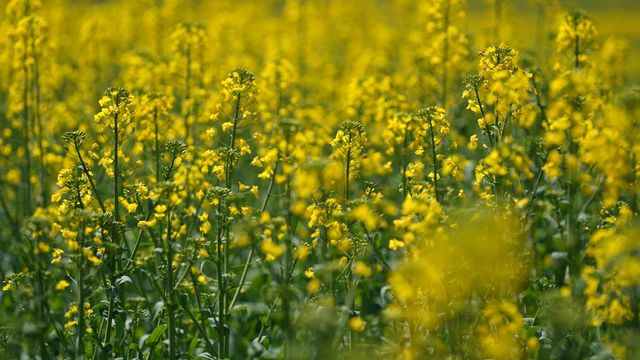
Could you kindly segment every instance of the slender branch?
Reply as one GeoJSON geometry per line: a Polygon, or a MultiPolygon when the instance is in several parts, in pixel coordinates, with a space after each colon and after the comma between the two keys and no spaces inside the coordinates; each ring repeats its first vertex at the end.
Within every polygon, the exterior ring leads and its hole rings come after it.
{"type": "MultiPolygon", "coordinates": [[[[251,262],[254,252],[254,248],[252,247],[245,263],[243,269],[239,282],[238,286],[236,290],[228,307],[229,309],[233,308],[244,285],[248,271],[249,266],[251,262]]],[[[260,211],[260,215],[264,212],[267,206],[272,190],[275,180],[276,175],[278,168],[278,161],[275,164],[273,173],[271,177],[267,192],[264,199],[260,211]]]]}

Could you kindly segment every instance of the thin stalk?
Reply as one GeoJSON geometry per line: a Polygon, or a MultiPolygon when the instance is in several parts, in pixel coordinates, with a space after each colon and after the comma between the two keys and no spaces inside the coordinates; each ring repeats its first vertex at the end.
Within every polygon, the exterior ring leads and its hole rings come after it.
{"type": "Polygon", "coordinates": [[[173,256],[171,240],[172,231],[171,224],[171,211],[169,211],[167,217],[167,226],[166,247],[167,251],[166,260],[166,283],[165,294],[167,301],[167,312],[169,336],[169,358],[175,360],[176,356],[175,322],[173,300],[173,269],[172,260],[173,256]]]}
{"type": "MultiPolygon", "coordinates": [[[[244,266],[239,282],[238,286],[229,304],[228,308],[232,309],[236,302],[244,284],[248,271],[249,266],[251,262],[254,253],[254,249],[252,246],[244,266]]],[[[272,176],[264,199],[261,207],[259,215],[264,212],[268,203],[275,181],[276,174],[278,169],[278,162],[276,162],[272,176]]]]}
{"type": "Polygon", "coordinates": [[[111,337],[112,325],[114,313],[114,289],[113,284],[115,279],[112,276],[109,286],[109,297],[107,314],[106,330],[102,346],[103,350],[102,355],[102,359],[106,359],[110,352],[105,352],[104,350],[111,341],[111,337]]]}
{"type": "Polygon", "coordinates": [[[188,316],[189,316],[202,336],[203,339],[208,350],[215,353],[215,349],[209,338],[209,337],[204,327],[198,322],[196,318],[192,312],[186,304],[183,307],[188,316]]]}
{"type": "MultiPolygon", "coordinates": [[[[217,241],[217,259],[219,295],[218,311],[219,315],[218,321],[219,343],[219,356],[225,359],[228,354],[229,342],[225,327],[228,301],[226,287],[226,275],[228,271],[229,257],[229,252],[228,241],[230,237],[230,232],[229,225],[225,223],[223,230],[218,222],[217,241]],[[222,247],[222,234],[224,230],[224,237],[227,243],[222,247]]],[[[237,127],[240,120],[240,114],[241,94],[237,94],[234,105],[233,118],[233,126],[229,146],[231,152],[226,161],[226,175],[225,184],[226,188],[231,190],[232,184],[233,161],[232,154],[235,148],[235,144],[237,132],[237,127]]],[[[218,207],[218,215],[220,212],[220,204],[218,207]]]]}
{"type": "MultiPolygon", "coordinates": [[[[226,296],[224,288],[225,288],[223,272],[222,265],[223,267],[222,252],[222,229],[218,220],[217,223],[217,237],[216,241],[217,255],[216,265],[217,269],[218,295],[218,320],[217,324],[218,336],[218,354],[220,358],[225,358],[225,328],[224,330],[225,322],[225,300],[226,296]]],[[[218,215],[220,212],[220,205],[218,205],[218,215]]]]}
{"type": "Polygon", "coordinates": [[[105,213],[106,209],[94,182],[87,166],[83,158],[79,149],[80,145],[77,140],[74,140],[74,146],[81,165],[83,171],[87,177],[89,182],[92,189],[93,194],[96,198],[103,213],[105,213]]]}
{"type": "MultiPolygon", "coordinates": [[[[480,99],[478,90],[477,86],[474,86],[474,91],[476,98],[478,104],[480,109],[481,115],[484,120],[485,117],[485,113],[484,108],[480,99]]],[[[487,132],[487,133],[491,147],[495,146],[494,145],[493,139],[491,135],[491,130],[490,128],[487,132]]]]}
{"type": "Polygon", "coordinates": [[[37,282],[39,303],[40,317],[41,320],[39,336],[40,338],[40,355],[42,359],[48,358],[48,353],[46,343],[46,330],[48,322],[44,321],[46,320],[48,312],[47,305],[48,298],[45,296],[45,292],[43,267],[38,259],[36,259],[37,274],[38,279],[37,282]]]}
{"type": "MultiPolygon", "coordinates": [[[[232,152],[235,148],[235,145],[237,129],[238,124],[240,120],[240,114],[241,94],[237,94],[234,106],[233,119],[233,126],[229,146],[232,152]]],[[[226,180],[225,184],[228,189],[231,189],[232,176],[233,166],[231,159],[227,159],[227,169],[226,180]]]]}
{"type": "Polygon", "coordinates": [[[154,122],[154,150],[155,164],[156,180],[156,184],[160,183],[160,178],[161,174],[160,167],[160,153],[159,134],[158,113],[158,109],[156,105],[154,108],[154,118],[153,116],[154,122]]]}
{"type": "Polygon", "coordinates": [[[79,253],[77,267],[78,291],[78,303],[77,307],[78,311],[78,333],[77,338],[76,359],[84,358],[84,335],[85,329],[84,306],[84,278],[82,268],[84,260],[85,232],[85,225],[83,221],[80,234],[79,253]]]}

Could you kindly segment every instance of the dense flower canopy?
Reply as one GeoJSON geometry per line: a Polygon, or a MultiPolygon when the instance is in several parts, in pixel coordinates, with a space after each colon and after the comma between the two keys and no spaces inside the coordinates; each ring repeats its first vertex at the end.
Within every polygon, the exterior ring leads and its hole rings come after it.
{"type": "Polygon", "coordinates": [[[0,358],[176,359],[583,359],[636,358],[640,352],[640,198],[640,94],[626,69],[634,50],[628,41],[599,29],[600,14],[564,8],[559,1],[369,0],[164,1],[0,0],[0,163],[0,358]]]}

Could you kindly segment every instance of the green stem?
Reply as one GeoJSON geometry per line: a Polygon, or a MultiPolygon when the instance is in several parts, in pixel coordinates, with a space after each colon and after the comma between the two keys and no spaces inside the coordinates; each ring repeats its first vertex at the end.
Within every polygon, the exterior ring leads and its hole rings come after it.
{"type": "Polygon", "coordinates": [[[94,182],[87,166],[83,158],[79,149],[80,145],[76,139],[74,142],[74,146],[76,150],[76,153],[78,157],[83,171],[87,177],[91,187],[93,193],[96,198],[103,213],[106,213],[106,209],[94,182]]]}
{"type": "MultiPolygon", "coordinates": [[[[232,153],[235,148],[236,135],[237,131],[237,127],[240,120],[240,114],[241,94],[237,94],[234,106],[233,121],[233,125],[230,140],[230,144],[229,146],[232,153]]],[[[227,160],[227,165],[226,184],[225,184],[228,189],[231,189],[232,176],[233,166],[232,159],[229,157],[227,160]]],[[[229,156],[233,155],[230,152],[229,156]]]]}
{"type": "MultiPolygon", "coordinates": [[[[222,231],[220,221],[217,221],[217,237],[216,241],[217,251],[217,258],[216,263],[217,271],[218,293],[218,320],[217,324],[218,336],[218,357],[224,359],[225,357],[225,315],[225,301],[226,295],[223,270],[222,247],[222,231]]],[[[218,205],[218,211],[217,218],[220,219],[220,205],[218,205]]]]}
{"type": "Polygon", "coordinates": [[[161,170],[160,167],[160,153],[159,134],[158,113],[158,109],[156,105],[154,108],[154,136],[155,134],[154,143],[155,149],[154,149],[156,177],[156,184],[160,183],[161,170]]]}
{"type": "Polygon", "coordinates": [[[85,226],[83,221],[80,234],[79,253],[77,267],[78,289],[78,303],[77,307],[78,315],[78,330],[77,339],[76,358],[80,359],[84,357],[84,335],[85,329],[84,306],[84,280],[82,268],[84,260],[84,252],[83,252],[85,244],[85,226]]]}
{"type": "Polygon", "coordinates": [[[166,283],[165,294],[167,301],[167,312],[169,336],[169,358],[175,360],[176,356],[175,322],[173,300],[173,269],[172,260],[173,256],[171,240],[172,231],[171,224],[171,211],[169,211],[167,217],[167,224],[166,247],[167,252],[166,259],[166,283]]]}
{"type": "Polygon", "coordinates": [[[215,349],[209,338],[209,336],[206,331],[205,329],[196,318],[193,313],[189,308],[186,303],[183,306],[183,308],[192,321],[196,326],[197,330],[199,331],[202,336],[206,346],[208,350],[212,352],[212,353],[215,352],[215,349]]]}
{"type": "MultiPolygon", "coordinates": [[[[485,112],[481,101],[479,97],[479,94],[477,86],[474,86],[474,91],[478,105],[480,109],[481,114],[483,121],[485,118],[485,112]]],[[[495,146],[494,145],[493,140],[491,133],[491,130],[490,127],[487,131],[487,133],[491,147],[495,146]]]]}
{"type": "MultiPolygon", "coordinates": [[[[229,309],[233,308],[244,285],[248,271],[249,266],[253,257],[254,252],[254,248],[252,247],[245,263],[243,269],[239,283],[237,288],[231,300],[229,305],[229,309]]],[[[264,199],[259,214],[262,214],[265,210],[269,200],[275,180],[276,175],[278,168],[278,162],[276,162],[272,176],[264,199]]]]}

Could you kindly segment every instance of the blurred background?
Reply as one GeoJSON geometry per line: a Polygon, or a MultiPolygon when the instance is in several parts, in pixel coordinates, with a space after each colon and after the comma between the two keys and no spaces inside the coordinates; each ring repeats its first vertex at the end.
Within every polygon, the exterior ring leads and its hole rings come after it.
{"type": "MultiPolygon", "coordinates": [[[[507,1],[509,5],[505,10],[505,15],[513,18],[507,22],[511,23],[510,36],[515,37],[526,43],[526,37],[531,34],[527,29],[535,28],[538,17],[538,7],[540,3],[558,3],[562,9],[583,11],[593,18],[602,38],[613,36],[626,39],[629,44],[629,56],[627,65],[629,80],[636,83],[640,81],[640,30],[640,1],[636,0],[564,0],[558,1],[550,0],[515,0],[507,1]]],[[[479,26],[487,29],[491,26],[492,14],[488,14],[487,0],[471,0],[468,1],[471,27],[479,26]]]]}

